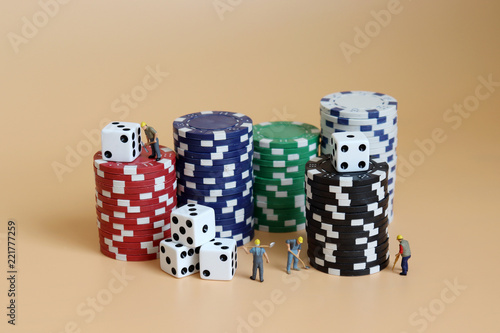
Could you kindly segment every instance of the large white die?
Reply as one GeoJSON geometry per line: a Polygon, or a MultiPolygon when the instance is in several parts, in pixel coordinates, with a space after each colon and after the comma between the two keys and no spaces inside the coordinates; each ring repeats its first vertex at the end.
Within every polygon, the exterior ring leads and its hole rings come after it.
{"type": "Polygon", "coordinates": [[[141,135],[140,126],[138,123],[124,122],[115,121],[117,122],[112,122],[102,129],[101,136],[102,155],[104,160],[119,162],[130,162],[136,159],[141,154],[141,135]]]}
{"type": "Polygon", "coordinates": [[[191,248],[179,243],[175,242],[171,239],[166,239],[160,242],[159,250],[160,252],[160,266],[162,270],[171,275],[178,278],[184,277],[192,274],[198,272],[200,267],[199,262],[199,254],[200,248],[191,248]]]}
{"type": "Polygon", "coordinates": [[[237,245],[235,239],[223,238],[215,238],[215,239],[201,246],[200,251],[200,275],[202,279],[215,280],[231,280],[234,276],[237,266],[237,245]]]}
{"type": "Polygon", "coordinates": [[[369,141],[365,135],[361,132],[338,132],[332,134],[330,140],[330,144],[333,148],[332,153],[332,162],[335,169],[339,172],[355,172],[368,170],[369,166],[369,158],[370,152],[369,145],[369,141]]]}
{"type": "Polygon", "coordinates": [[[215,237],[215,214],[213,208],[193,203],[189,203],[171,212],[171,231],[172,239],[185,245],[191,247],[197,247],[211,240],[215,237]]]}

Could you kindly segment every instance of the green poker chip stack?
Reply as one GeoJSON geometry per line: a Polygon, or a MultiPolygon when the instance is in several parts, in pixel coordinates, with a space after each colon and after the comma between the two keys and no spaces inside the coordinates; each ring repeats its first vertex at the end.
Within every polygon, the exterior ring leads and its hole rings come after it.
{"type": "Polygon", "coordinates": [[[254,178],[254,224],[256,230],[271,232],[292,232],[305,229],[305,164],[312,158],[317,156],[320,130],[315,126],[299,122],[290,122],[281,121],[277,122],[267,122],[254,125],[254,154],[253,158],[254,178]]]}

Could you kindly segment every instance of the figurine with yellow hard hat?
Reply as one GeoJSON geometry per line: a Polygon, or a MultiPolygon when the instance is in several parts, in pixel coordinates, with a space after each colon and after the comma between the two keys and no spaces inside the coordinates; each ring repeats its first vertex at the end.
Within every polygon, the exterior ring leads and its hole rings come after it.
{"type": "Polygon", "coordinates": [[[161,154],[159,144],[159,139],[157,133],[157,132],[153,127],[149,126],[144,122],[141,123],[141,128],[143,129],[146,136],[148,140],[147,145],[150,145],[152,149],[152,154],[148,157],[157,161],[161,160],[161,154]]]}
{"type": "Polygon", "coordinates": [[[399,251],[396,255],[396,259],[395,264],[399,258],[400,255],[402,259],[401,264],[402,271],[399,275],[406,276],[408,271],[408,261],[411,257],[411,253],[410,246],[408,241],[404,239],[402,235],[398,235],[397,238],[400,244],[399,247],[399,251]]]}
{"type": "Polygon", "coordinates": [[[292,266],[292,262],[293,264],[293,269],[297,271],[301,269],[298,266],[298,262],[300,259],[299,257],[301,249],[301,245],[303,242],[303,237],[300,236],[296,239],[290,239],[286,240],[287,248],[288,252],[287,263],[287,273],[290,274],[290,270],[292,266]]]}

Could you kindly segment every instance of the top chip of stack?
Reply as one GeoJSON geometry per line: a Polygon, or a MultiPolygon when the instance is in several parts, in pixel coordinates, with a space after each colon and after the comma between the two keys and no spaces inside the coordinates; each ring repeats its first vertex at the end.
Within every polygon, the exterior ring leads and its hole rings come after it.
{"type": "Polygon", "coordinates": [[[389,212],[389,221],[393,220],[393,205],[396,171],[397,123],[397,100],[391,96],[380,93],[365,91],[346,91],[330,94],[322,98],[320,104],[321,126],[321,154],[332,154],[332,146],[329,141],[332,133],[358,131],[363,132],[370,141],[370,158],[385,162],[389,165],[388,182],[388,190],[390,195],[389,212]]]}
{"type": "Polygon", "coordinates": [[[254,169],[255,181],[254,186],[255,208],[255,222],[257,230],[272,232],[291,232],[305,229],[305,196],[303,175],[305,171],[305,165],[310,158],[317,156],[317,152],[319,137],[319,129],[314,126],[299,122],[290,122],[281,121],[260,123],[254,127],[254,169]]]}
{"type": "Polygon", "coordinates": [[[224,111],[204,111],[183,116],[174,120],[173,125],[175,149],[177,153],[178,197],[179,204],[196,203],[210,207],[214,209],[216,218],[216,237],[225,238],[232,238],[237,241],[238,246],[246,243],[253,238],[253,182],[252,167],[253,145],[253,131],[252,120],[243,114],[224,111]]]}
{"type": "Polygon", "coordinates": [[[170,237],[170,214],[177,202],[176,194],[177,186],[175,170],[175,153],[167,147],[160,147],[162,160],[157,161],[149,159],[145,151],[132,162],[114,162],[104,160],[100,151],[94,155],[94,164],[97,223],[98,226],[101,252],[107,256],[116,259],[126,261],[143,261],[157,258],[159,242],[163,239],[170,237]]]}

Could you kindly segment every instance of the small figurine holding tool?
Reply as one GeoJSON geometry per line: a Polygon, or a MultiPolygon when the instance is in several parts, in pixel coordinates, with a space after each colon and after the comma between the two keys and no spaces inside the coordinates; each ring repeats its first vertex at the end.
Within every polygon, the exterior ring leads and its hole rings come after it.
{"type": "Polygon", "coordinates": [[[300,268],[298,268],[298,261],[300,261],[302,265],[303,265],[305,269],[309,269],[310,267],[306,265],[305,264],[299,257],[301,249],[301,245],[303,242],[303,236],[302,238],[301,236],[296,239],[292,239],[286,240],[288,254],[287,261],[287,265],[286,269],[288,274],[291,274],[290,270],[293,262],[293,269],[296,270],[300,270],[300,268]]]}
{"type": "Polygon", "coordinates": [[[256,239],[254,242],[255,246],[248,250],[248,247],[243,247],[243,250],[248,254],[252,253],[253,257],[253,265],[252,276],[249,278],[255,281],[257,273],[257,268],[259,271],[260,282],[264,282],[263,276],[264,272],[263,261],[263,255],[266,259],[266,262],[269,263],[269,258],[264,248],[266,247],[271,248],[276,244],[273,242],[268,245],[260,245],[260,240],[256,239]]]}
{"type": "Polygon", "coordinates": [[[397,238],[400,244],[399,247],[399,251],[396,255],[392,270],[394,270],[394,268],[400,256],[402,257],[401,265],[402,271],[399,275],[405,276],[407,275],[408,269],[408,261],[411,257],[411,253],[409,243],[407,240],[403,239],[403,235],[398,235],[397,238]]]}
{"type": "Polygon", "coordinates": [[[157,132],[153,127],[149,126],[144,122],[142,122],[141,125],[142,129],[143,129],[148,141],[146,145],[150,145],[152,149],[152,154],[148,157],[157,161],[161,160],[161,154],[159,146],[159,139],[157,133],[157,132]]]}

